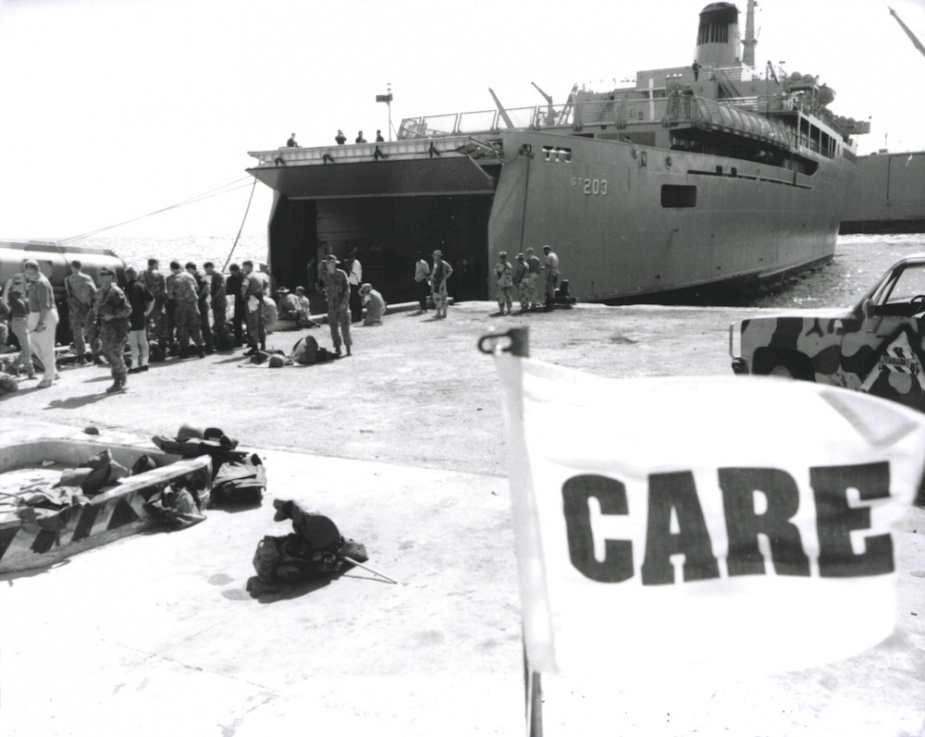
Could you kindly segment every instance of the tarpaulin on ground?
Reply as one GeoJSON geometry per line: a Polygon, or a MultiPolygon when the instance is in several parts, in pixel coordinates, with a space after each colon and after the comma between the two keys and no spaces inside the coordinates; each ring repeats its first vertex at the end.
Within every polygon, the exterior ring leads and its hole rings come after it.
{"type": "Polygon", "coordinates": [[[691,669],[696,673],[765,673],[807,667],[847,657],[882,641],[894,628],[896,552],[890,530],[909,509],[920,480],[925,456],[925,416],[894,403],[856,392],[783,379],[742,377],[610,380],[498,351],[495,355],[502,381],[527,656],[532,670],[637,679],[691,669]]]}

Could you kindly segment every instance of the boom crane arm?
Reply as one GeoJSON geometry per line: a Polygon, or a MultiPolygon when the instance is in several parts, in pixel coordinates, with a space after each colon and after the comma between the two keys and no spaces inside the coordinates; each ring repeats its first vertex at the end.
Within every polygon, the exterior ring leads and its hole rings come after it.
{"type": "Polygon", "coordinates": [[[895,11],[891,8],[889,8],[890,13],[896,20],[917,49],[925,56],[925,47],[908,26],[903,22],[895,11]]]}

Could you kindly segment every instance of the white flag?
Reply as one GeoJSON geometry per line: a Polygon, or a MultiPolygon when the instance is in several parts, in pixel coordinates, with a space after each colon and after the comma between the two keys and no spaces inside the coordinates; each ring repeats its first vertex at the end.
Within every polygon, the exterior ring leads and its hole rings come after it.
{"type": "Polygon", "coordinates": [[[847,657],[875,645],[892,632],[896,615],[895,554],[891,530],[912,505],[925,462],[925,416],[892,402],[856,392],[804,382],[754,377],[606,379],[498,352],[509,441],[509,462],[527,654],[533,670],[635,679],[685,671],[746,674],[765,673],[808,667],[847,657]]]}

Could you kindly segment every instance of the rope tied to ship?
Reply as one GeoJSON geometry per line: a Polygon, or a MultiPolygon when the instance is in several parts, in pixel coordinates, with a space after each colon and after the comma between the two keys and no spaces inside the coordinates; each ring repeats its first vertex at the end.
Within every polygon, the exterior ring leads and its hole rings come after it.
{"type": "Polygon", "coordinates": [[[242,233],[252,201],[258,178],[254,177],[251,191],[242,221],[234,242],[228,256],[222,269],[222,272],[224,272],[230,261],[242,233]]]}

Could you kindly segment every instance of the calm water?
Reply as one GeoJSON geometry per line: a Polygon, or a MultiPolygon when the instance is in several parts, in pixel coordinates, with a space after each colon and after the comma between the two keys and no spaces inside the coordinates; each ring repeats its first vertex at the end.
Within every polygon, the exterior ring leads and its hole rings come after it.
{"type": "MultiPolygon", "coordinates": [[[[779,308],[805,307],[809,308],[850,306],[899,257],[918,252],[925,252],[925,234],[907,235],[855,235],[839,237],[835,257],[827,266],[792,279],[778,289],[741,300],[731,300],[749,306],[779,308]]],[[[95,237],[86,239],[81,245],[112,249],[128,264],[145,269],[148,257],[158,257],[165,272],[171,260],[176,259],[182,263],[191,260],[200,265],[205,261],[212,261],[219,268],[225,266],[235,240],[226,236],[186,236],[165,238],[141,238],[95,237]]],[[[260,264],[267,259],[266,238],[242,236],[235,248],[232,261],[239,263],[248,258],[260,264]]],[[[564,276],[567,271],[567,254],[561,252],[564,276]]]]}

